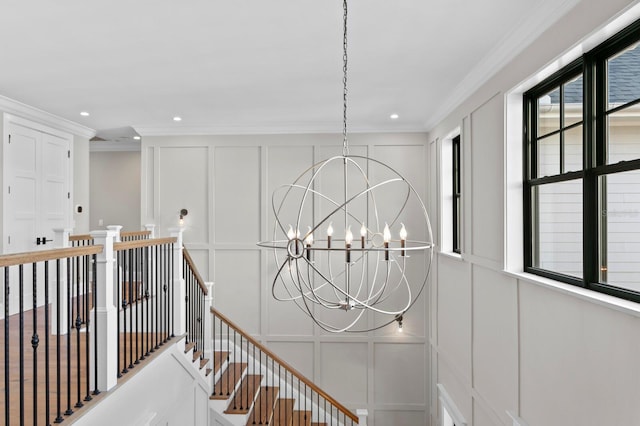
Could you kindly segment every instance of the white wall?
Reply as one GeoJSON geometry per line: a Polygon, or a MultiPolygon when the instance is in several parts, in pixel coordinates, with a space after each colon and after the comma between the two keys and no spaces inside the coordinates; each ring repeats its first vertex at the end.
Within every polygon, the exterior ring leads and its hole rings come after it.
{"type": "Polygon", "coordinates": [[[74,136],[73,151],[73,205],[74,211],[73,216],[74,226],[73,233],[78,234],[84,234],[90,232],[90,170],[89,139],[78,136],[74,136]],[[78,205],[82,206],[82,211],[80,214],[75,210],[78,205]]]}
{"type": "Polygon", "coordinates": [[[140,220],[140,178],[140,153],[133,151],[111,152],[97,151],[90,153],[90,220],[89,225],[90,229],[103,229],[108,225],[122,225],[124,231],[137,231],[143,229],[140,220]],[[103,226],[99,226],[99,220],[103,220],[103,226]]]}
{"type": "MultiPolygon", "coordinates": [[[[430,349],[431,353],[431,425],[436,425],[439,418],[436,384],[442,383],[470,426],[511,425],[508,410],[521,417],[531,426],[579,425],[590,426],[640,424],[640,411],[636,403],[640,397],[640,340],[640,305],[522,274],[505,272],[505,267],[522,271],[521,157],[514,154],[522,142],[520,126],[504,118],[511,105],[507,94],[630,4],[628,0],[613,0],[608,2],[583,1],[473,94],[430,133],[429,165],[436,170],[439,161],[436,146],[453,128],[462,127],[464,224],[462,258],[442,253],[436,259],[436,280],[432,288],[430,349]]],[[[436,180],[431,180],[432,194],[438,189],[436,180]]],[[[439,211],[435,203],[430,210],[439,211]]],[[[514,113],[521,116],[521,108],[514,113]]]]}
{"type": "MultiPolygon", "coordinates": [[[[159,223],[161,235],[166,235],[166,228],[177,225],[180,208],[185,208],[190,212],[185,218],[185,243],[204,277],[215,282],[214,303],[218,308],[349,408],[368,408],[372,426],[404,425],[408,426],[425,425],[428,419],[427,356],[426,336],[428,295],[420,299],[405,318],[403,335],[399,335],[393,327],[369,334],[347,335],[328,335],[322,332],[292,304],[274,301],[271,295],[271,285],[275,272],[272,251],[258,249],[256,241],[272,239],[273,217],[271,210],[271,192],[280,185],[290,183],[313,163],[342,152],[341,135],[264,135],[259,136],[186,136],[144,137],[142,145],[142,223],[159,223]]],[[[352,149],[390,163],[409,178],[421,196],[425,199],[426,166],[426,139],[424,134],[386,134],[366,135],[356,134],[349,139],[352,149]]]]}

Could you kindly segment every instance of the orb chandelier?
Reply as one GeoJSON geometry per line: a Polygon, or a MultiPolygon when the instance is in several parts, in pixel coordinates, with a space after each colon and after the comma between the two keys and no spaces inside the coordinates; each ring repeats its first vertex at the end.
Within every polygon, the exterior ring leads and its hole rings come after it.
{"type": "Polygon", "coordinates": [[[271,197],[274,219],[273,240],[259,242],[258,246],[273,249],[277,269],[272,285],[273,298],[280,301],[292,301],[320,327],[327,332],[368,332],[396,322],[401,332],[405,314],[418,299],[426,286],[433,254],[432,232],[426,208],[418,193],[406,178],[385,163],[366,156],[350,154],[347,133],[347,1],[343,0],[343,136],[342,153],[315,164],[300,174],[294,182],[277,188],[271,197]]]}

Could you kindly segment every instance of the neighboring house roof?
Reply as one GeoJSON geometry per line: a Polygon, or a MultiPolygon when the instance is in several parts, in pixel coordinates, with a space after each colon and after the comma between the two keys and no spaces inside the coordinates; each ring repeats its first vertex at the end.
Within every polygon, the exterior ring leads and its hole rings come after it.
{"type": "MultiPolygon", "coordinates": [[[[625,52],[609,61],[609,102],[616,104],[623,104],[631,101],[640,98],[640,46],[625,52]]],[[[565,85],[565,103],[582,103],[582,76],[580,79],[565,85]]],[[[559,91],[555,91],[550,94],[551,104],[559,104],[559,91]]]]}

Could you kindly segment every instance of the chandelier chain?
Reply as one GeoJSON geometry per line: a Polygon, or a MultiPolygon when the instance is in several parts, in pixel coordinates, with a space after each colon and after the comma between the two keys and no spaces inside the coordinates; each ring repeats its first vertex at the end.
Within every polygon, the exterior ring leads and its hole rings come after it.
{"type": "Polygon", "coordinates": [[[349,154],[347,134],[347,95],[348,91],[347,86],[348,57],[347,50],[347,21],[348,15],[347,0],[343,0],[343,71],[343,155],[346,156],[349,154]]]}

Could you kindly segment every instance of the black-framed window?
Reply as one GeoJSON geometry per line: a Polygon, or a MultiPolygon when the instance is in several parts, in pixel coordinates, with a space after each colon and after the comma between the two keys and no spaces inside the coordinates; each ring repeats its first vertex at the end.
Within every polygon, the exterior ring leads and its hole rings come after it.
{"type": "Polygon", "coordinates": [[[524,94],[524,153],[525,269],[530,272],[631,300],[640,301],[640,20],[524,94]]]}
{"type": "Polygon", "coordinates": [[[461,169],[461,156],[460,135],[456,135],[452,140],[452,229],[452,251],[459,254],[461,253],[461,169]]]}

